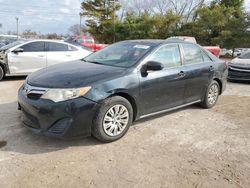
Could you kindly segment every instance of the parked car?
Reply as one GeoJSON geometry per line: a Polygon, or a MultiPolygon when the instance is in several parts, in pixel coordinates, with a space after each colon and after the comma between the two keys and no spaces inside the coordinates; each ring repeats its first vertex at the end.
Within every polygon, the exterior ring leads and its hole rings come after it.
{"type": "Polygon", "coordinates": [[[22,120],[27,127],[39,134],[66,138],[92,135],[101,141],[106,142],[114,141],[122,137],[128,130],[133,121],[150,116],[173,110],[196,103],[200,103],[205,108],[212,108],[216,103],[220,94],[226,89],[227,67],[226,63],[218,59],[209,52],[198,45],[178,40],[177,41],[157,40],[136,40],[134,41],[125,41],[114,44],[88,56],[84,60],[69,64],[52,66],[45,70],[44,69],[34,73],[29,76],[19,90],[18,97],[19,109],[23,112],[22,120]]]}
{"type": "MultiPolygon", "coordinates": [[[[192,43],[197,44],[196,38],[195,37],[185,36],[174,36],[169,38],[166,40],[177,39],[182,40],[187,42],[191,42],[192,43]]],[[[220,52],[221,50],[219,46],[203,46],[203,48],[204,48],[211,52],[211,53],[217,57],[218,57],[220,56],[220,52]]]]}
{"type": "Polygon", "coordinates": [[[27,75],[38,70],[55,64],[77,60],[81,59],[87,56],[92,53],[91,51],[84,49],[79,46],[74,45],[60,41],[48,40],[33,40],[31,41],[17,41],[1,48],[0,49],[0,81],[5,76],[27,75]]]}
{"type": "Polygon", "coordinates": [[[16,41],[19,39],[22,39],[18,36],[14,35],[4,35],[0,34],[0,47],[1,47],[16,41]]]}
{"type": "Polygon", "coordinates": [[[88,36],[81,35],[77,36],[70,37],[66,40],[67,42],[72,41],[73,41],[77,43],[82,46],[84,46],[88,48],[92,49],[93,53],[94,52],[98,51],[106,47],[108,45],[104,44],[97,44],[95,40],[92,36],[88,36]]]}
{"type": "Polygon", "coordinates": [[[250,50],[237,57],[230,62],[232,63],[229,63],[229,72],[228,79],[231,80],[237,80],[246,81],[250,81],[250,50]]]}

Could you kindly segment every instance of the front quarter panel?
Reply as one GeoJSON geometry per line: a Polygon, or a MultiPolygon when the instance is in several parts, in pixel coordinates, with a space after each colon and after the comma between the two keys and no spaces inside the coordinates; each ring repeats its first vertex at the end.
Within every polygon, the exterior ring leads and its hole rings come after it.
{"type": "Polygon", "coordinates": [[[111,96],[116,94],[123,93],[129,95],[135,99],[136,102],[139,94],[139,81],[138,76],[136,71],[134,71],[132,72],[127,74],[123,76],[117,78],[93,85],[91,90],[84,96],[87,98],[98,103],[102,102],[105,99],[111,96]]]}

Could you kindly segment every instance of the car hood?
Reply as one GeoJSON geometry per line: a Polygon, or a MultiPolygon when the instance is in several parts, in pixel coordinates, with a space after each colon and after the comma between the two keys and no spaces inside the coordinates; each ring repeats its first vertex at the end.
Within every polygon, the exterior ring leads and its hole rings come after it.
{"type": "Polygon", "coordinates": [[[231,63],[236,64],[236,63],[239,64],[249,64],[250,66],[250,59],[244,59],[238,58],[234,58],[231,62],[231,63]]]}
{"type": "Polygon", "coordinates": [[[76,88],[81,87],[90,86],[99,82],[103,82],[103,81],[112,79],[113,78],[122,76],[126,72],[124,68],[115,67],[96,64],[81,61],[72,62],[64,63],[52,66],[38,71],[29,75],[27,79],[27,83],[32,86],[50,88],[76,88]]]}

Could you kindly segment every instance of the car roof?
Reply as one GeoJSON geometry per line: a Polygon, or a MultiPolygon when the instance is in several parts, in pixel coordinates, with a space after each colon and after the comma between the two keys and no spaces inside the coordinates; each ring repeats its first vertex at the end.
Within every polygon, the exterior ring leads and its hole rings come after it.
{"type": "Polygon", "coordinates": [[[128,43],[137,43],[148,44],[153,46],[157,46],[162,44],[177,43],[185,43],[192,44],[196,45],[195,44],[187,41],[184,41],[180,39],[175,38],[171,38],[169,39],[165,39],[167,40],[161,39],[147,39],[135,40],[131,40],[121,41],[125,43],[127,42],[128,43]]]}

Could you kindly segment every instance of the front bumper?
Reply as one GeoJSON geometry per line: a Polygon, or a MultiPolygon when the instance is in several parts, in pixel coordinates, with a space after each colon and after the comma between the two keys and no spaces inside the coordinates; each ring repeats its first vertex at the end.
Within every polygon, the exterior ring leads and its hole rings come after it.
{"type": "Polygon", "coordinates": [[[21,87],[18,92],[18,99],[19,109],[23,112],[21,118],[25,126],[27,127],[37,134],[62,138],[69,138],[87,136],[91,136],[91,131],[92,121],[98,104],[90,100],[83,97],[78,98],[66,101],[56,103],[52,101],[44,99],[29,99],[21,87]]]}
{"type": "Polygon", "coordinates": [[[231,80],[247,81],[250,81],[250,69],[245,67],[240,67],[230,66],[229,64],[229,68],[228,71],[229,69],[228,79],[231,80]]]}

